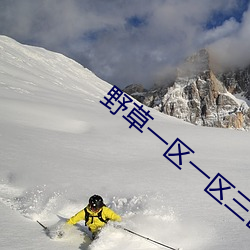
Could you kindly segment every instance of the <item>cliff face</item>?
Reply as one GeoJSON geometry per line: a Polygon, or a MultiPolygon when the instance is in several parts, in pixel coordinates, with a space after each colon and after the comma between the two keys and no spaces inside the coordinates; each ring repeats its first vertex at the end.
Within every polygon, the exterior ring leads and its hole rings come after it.
{"type": "Polygon", "coordinates": [[[218,74],[218,79],[224,83],[229,92],[233,94],[237,94],[239,93],[243,96],[249,100],[250,100],[250,66],[247,67],[243,69],[241,69],[229,70],[221,74],[218,74]]]}
{"type": "Polygon", "coordinates": [[[233,94],[240,93],[246,97],[250,97],[249,84],[249,73],[250,67],[247,69],[215,75],[210,66],[209,54],[207,50],[201,50],[196,54],[188,58],[177,70],[177,76],[173,84],[169,86],[156,87],[148,91],[143,90],[137,86],[137,91],[130,94],[147,106],[152,107],[168,115],[174,116],[181,119],[194,124],[213,127],[217,127],[243,129],[248,129],[250,126],[250,110],[246,102],[235,97],[233,94]]]}

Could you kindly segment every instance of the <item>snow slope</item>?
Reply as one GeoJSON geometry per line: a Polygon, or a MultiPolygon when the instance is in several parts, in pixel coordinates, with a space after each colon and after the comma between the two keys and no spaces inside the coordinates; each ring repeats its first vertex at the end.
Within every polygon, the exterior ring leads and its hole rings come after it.
{"type": "MultiPolygon", "coordinates": [[[[89,196],[96,193],[102,195],[107,205],[113,209],[123,217],[122,226],[172,247],[180,247],[185,250],[237,250],[248,250],[250,243],[250,229],[245,226],[250,219],[250,213],[240,209],[236,211],[244,217],[244,222],[203,191],[217,173],[221,174],[247,196],[250,197],[249,132],[199,127],[188,124],[162,114],[152,109],[150,113],[154,119],[148,122],[141,133],[129,124],[122,116],[127,115],[134,105],[128,104],[129,110],[120,111],[114,116],[100,102],[112,86],[98,78],[91,72],[75,62],[61,55],[39,48],[22,45],[7,37],[0,36],[0,198],[1,224],[0,249],[79,249],[102,250],[106,249],[137,250],[163,249],[157,245],[109,225],[100,233],[100,238],[91,244],[89,240],[84,234],[85,229],[82,223],[69,229],[63,239],[51,239],[45,235],[37,220],[52,228],[60,221],[57,215],[67,218],[79,211],[87,204],[89,196]],[[186,157],[181,171],[162,155],[177,137],[192,149],[195,153],[186,157]],[[187,162],[191,160],[212,179],[207,178],[187,162]],[[151,128],[170,144],[165,144],[146,128],[151,128]]],[[[243,204],[250,210],[250,202],[240,199],[243,204]]],[[[228,203],[232,197],[228,197],[225,192],[228,203]]]]}

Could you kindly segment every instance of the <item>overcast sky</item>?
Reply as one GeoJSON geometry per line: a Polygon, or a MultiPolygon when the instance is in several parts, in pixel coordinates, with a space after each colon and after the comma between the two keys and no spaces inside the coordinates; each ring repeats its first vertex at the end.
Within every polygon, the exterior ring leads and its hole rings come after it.
{"type": "Polygon", "coordinates": [[[22,43],[44,47],[50,50],[60,52],[74,59],[103,79],[111,83],[123,87],[131,83],[141,83],[147,86],[164,78],[169,70],[175,66],[183,59],[201,48],[210,46],[223,63],[250,63],[250,15],[249,0],[0,0],[0,34],[9,36],[22,43]]]}

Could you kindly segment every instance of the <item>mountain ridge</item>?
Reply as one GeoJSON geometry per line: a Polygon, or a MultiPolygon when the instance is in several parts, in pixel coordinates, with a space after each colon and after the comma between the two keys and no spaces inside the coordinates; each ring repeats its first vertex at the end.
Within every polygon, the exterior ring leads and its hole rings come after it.
{"type": "Polygon", "coordinates": [[[185,60],[176,70],[176,77],[172,84],[168,84],[159,86],[154,86],[153,89],[140,91],[143,87],[133,85],[125,87],[124,91],[130,94],[144,104],[168,115],[176,117],[193,124],[212,127],[216,127],[240,129],[248,130],[250,126],[250,112],[247,97],[250,97],[250,67],[241,70],[237,69],[229,71],[218,72],[213,67],[208,49],[202,49],[185,60]],[[133,91],[134,87],[137,90],[133,91]],[[242,98],[247,100],[242,100],[242,98]]]}

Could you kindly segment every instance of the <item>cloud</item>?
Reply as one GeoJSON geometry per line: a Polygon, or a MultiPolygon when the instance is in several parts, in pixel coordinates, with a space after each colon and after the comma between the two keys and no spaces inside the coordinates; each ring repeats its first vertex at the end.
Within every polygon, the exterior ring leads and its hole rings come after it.
{"type": "MultiPolygon", "coordinates": [[[[237,24],[239,26],[233,30],[225,36],[220,39],[215,40],[214,42],[210,44],[210,50],[213,54],[218,64],[222,64],[226,67],[244,67],[250,64],[250,58],[249,54],[250,48],[250,9],[243,14],[242,22],[237,24]]],[[[221,29],[225,28],[226,23],[221,29]]]]}
{"type": "Polygon", "coordinates": [[[203,44],[210,44],[214,42],[218,41],[233,34],[237,33],[240,27],[240,25],[233,17],[228,20],[224,21],[224,23],[220,26],[216,26],[218,27],[208,30],[204,31],[204,32],[200,39],[200,43],[203,44]]]}
{"type": "MultiPolygon", "coordinates": [[[[231,48],[239,44],[244,44],[243,48],[248,48],[244,39],[249,39],[249,15],[246,11],[242,22],[232,16],[241,7],[244,0],[199,0],[154,0],[127,0],[104,0],[51,0],[37,1],[29,0],[15,1],[1,0],[0,5],[0,33],[14,38],[21,42],[41,46],[51,50],[60,52],[78,61],[102,78],[121,87],[131,83],[141,83],[148,86],[159,80],[166,78],[166,72],[168,72],[183,59],[199,49],[212,44],[213,51],[220,52],[223,46],[231,48]],[[214,18],[220,15],[225,19],[221,24],[214,18]],[[213,23],[213,28],[208,30],[208,23],[213,23]]],[[[225,57],[222,51],[221,56],[225,57]]]]}

